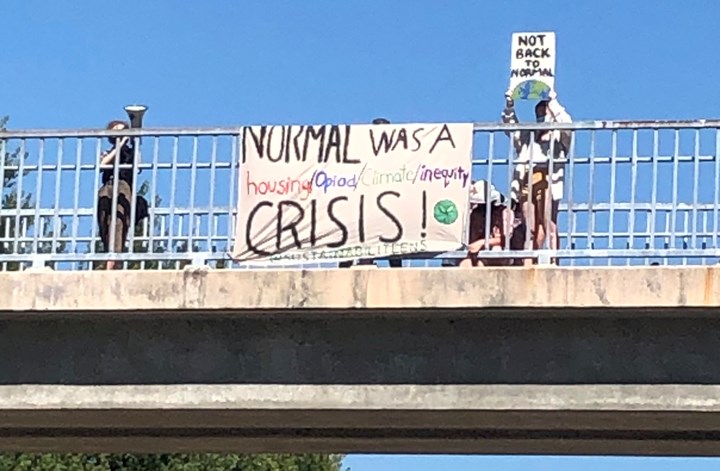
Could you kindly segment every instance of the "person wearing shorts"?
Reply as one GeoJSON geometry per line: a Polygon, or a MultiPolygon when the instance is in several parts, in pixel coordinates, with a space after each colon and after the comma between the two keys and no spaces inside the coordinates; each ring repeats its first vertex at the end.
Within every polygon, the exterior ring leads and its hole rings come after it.
{"type": "MultiPolygon", "coordinates": [[[[113,193],[116,181],[115,180],[115,168],[106,168],[101,170],[102,174],[102,186],[98,193],[98,208],[97,217],[100,235],[104,252],[123,253],[128,233],[131,226],[131,202],[134,197],[133,186],[133,168],[118,168],[117,193],[115,223],[113,228],[113,193]],[[110,236],[114,233],[114,237],[110,236]]],[[[133,164],[135,152],[129,137],[110,137],[109,141],[113,146],[111,150],[103,153],[100,157],[100,166],[106,166],[119,164],[133,164]]],[[[121,130],[129,128],[128,123],[117,120],[109,123],[106,129],[113,130],[121,130]]],[[[111,260],[107,262],[106,268],[110,270],[115,268],[115,261],[111,260]]]]}
{"type": "MultiPolygon", "coordinates": [[[[572,134],[570,130],[542,130],[538,131],[514,131],[510,134],[517,156],[513,180],[511,184],[511,207],[520,207],[524,219],[532,230],[532,249],[544,249],[548,239],[550,249],[557,250],[559,246],[559,236],[557,228],[557,220],[559,203],[562,199],[564,190],[564,164],[570,149],[572,134]]],[[[551,91],[547,100],[541,100],[535,107],[536,122],[569,123],[573,120],[563,106],[558,102],[556,93],[551,91]]],[[[509,89],[505,96],[506,102],[502,117],[504,123],[518,123],[512,94],[509,89]]]]}

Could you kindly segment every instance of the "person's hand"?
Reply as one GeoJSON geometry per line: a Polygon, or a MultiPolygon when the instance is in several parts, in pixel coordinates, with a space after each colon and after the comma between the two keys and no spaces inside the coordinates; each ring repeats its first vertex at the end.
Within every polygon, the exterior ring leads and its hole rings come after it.
{"type": "Polygon", "coordinates": [[[514,91],[510,88],[508,88],[505,93],[505,107],[508,108],[513,108],[514,106],[514,101],[512,97],[514,91]]]}
{"type": "Polygon", "coordinates": [[[512,209],[506,207],[503,212],[503,233],[499,235],[505,234],[509,237],[512,236],[514,229],[515,215],[512,209]]]}
{"type": "Polygon", "coordinates": [[[484,245],[484,241],[485,240],[481,239],[469,244],[468,248],[468,252],[473,254],[478,253],[483,247],[484,245]]]}

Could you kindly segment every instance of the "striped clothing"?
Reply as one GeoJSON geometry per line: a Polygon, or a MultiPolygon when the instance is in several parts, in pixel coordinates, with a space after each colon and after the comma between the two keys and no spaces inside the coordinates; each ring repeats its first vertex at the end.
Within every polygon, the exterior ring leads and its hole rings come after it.
{"type": "MultiPolygon", "coordinates": [[[[530,131],[514,131],[510,133],[517,155],[516,165],[510,193],[511,201],[519,202],[522,187],[527,186],[528,173],[530,168],[529,161],[533,163],[533,168],[544,169],[550,174],[552,199],[558,201],[562,199],[564,191],[564,162],[559,161],[565,159],[569,151],[572,137],[571,131],[552,130],[547,133],[539,139],[533,139],[539,133],[530,131]],[[550,158],[552,150],[552,159],[550,158]]],[[[571,117],[557,100],[553,99],[548,102],[546,122],[565,123],[573,122],[571,117]]],[[[519,123],[514,108],[506,108],[503,112],[502,118],[504,123],[519,123]]]]}

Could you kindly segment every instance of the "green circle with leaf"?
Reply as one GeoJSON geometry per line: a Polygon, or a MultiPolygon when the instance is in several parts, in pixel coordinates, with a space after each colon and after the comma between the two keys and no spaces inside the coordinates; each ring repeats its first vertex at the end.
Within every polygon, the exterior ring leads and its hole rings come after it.
{"type": "Polygon", "coordinates": [[[434,207],[433,214],[436,221],[442,224],[449,225],[453,223],[457,220],[459,216],[458,209],[454,202],[447,200],[442,200],[436,203],[434,207]]]}

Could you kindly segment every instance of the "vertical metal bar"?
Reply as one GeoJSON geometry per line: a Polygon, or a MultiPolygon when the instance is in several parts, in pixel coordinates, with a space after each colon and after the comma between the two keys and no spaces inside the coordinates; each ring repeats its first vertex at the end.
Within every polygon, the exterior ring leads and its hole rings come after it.
{"type": "MultiPolygon", "coordinates": [[[[470,209],[464,214],[463,221],[463,229],[461,243],[465,246],[469,245],[470,225],[470,209]]],[[[474,153],[471,155],[471,169],[470,167],[471,175],[471,181],[475,180],[474,179],[473,174],[476,164],[475,163],[475,157],[474,153]]],[[[471,204],[470,199],[471,199],[470,190],[466,195],[467,203],[469,209],[471,204]]],[[[474,131],[472,135],[473,142],[473,146],[472,148],[474,152],[475,147],[474,143],[476,134],[474,131]]],[[[243,190],[239,190],[240,193],[243,190]]],[[[412,264],[412,261],[408,262],[412,264]]]]}
{"type": "MultiPolygon", "coordinates": [[[[638,159],[638,130],[634,128],[632,136],[631,175],[631,183],[630,206],[629,219],[628,224],[629,232],[628,236],[630,249],[634,249],[635,215],[635,211],[637,187],[638,159]]],[[[630,260],[628,259],[628,265],[630,264],[630,260]]]]}
{"type": "MultiPolygon", "coordinates": [[[[705,209],[701,212],[702,216],[702,234],[701,247],[703,251],[707,249],[707,245],[708,223],[708,213],[705,209]]],[[[702,257],[702,264],[707,264],[709,260],[707,257],[702,257]]]]}
{"type": "MultiPolygon", "coordinates": [[[[611,173],[610,178],[610,195],[609,215],[608,238],[608,248],[613,251],[614,247],[614,228],[615,206],[616,181],[617,159],[617,131],[612,129],[611,136],[611,150],[610,169],[611,173]]],[[[612,258],[608,257],[607,262],[608,266],[612,264],[612,258]]]]}
{"type": "Polygon", "coordinates": [[[62,226],[60,215],[60,193],[61,183],[62,165],[63,157],[64,139],[60,138],[58,141],[55,183],[54,208],[52,226],[51,253],[56,253],[58,248],[58,244],[57,240],[59,231],[62,226]]]}
{"type": "MultiPolygon", "coordinates": [[[[568,233],[567,242],[570,249],[574,248],[574,235],[576,232],[576,221],[574,207],[574,196],[575,166],[575,158],[576,140],[574,135],[571,141],[570,148],[567,156],[568,162],[568,176],[567,180],[568,184],[568,204],[567,208],[568,218],[568,233]]],[[[569,262],[572,267],[576,264],[575,257],[571,257],[569,262]]]]}
{"type": "MultiPolygon", "coordinates": [[[[148,228],[148,219],[144,219],[141,223],[141,243],[147,244],[148,228]]],[[[149,249],[142,252],[144,252],[140,257],[142,258],[140,262],[140,269],[144,271],[147,267],[148,254],[150,251],[149,249]]]]}
{"type": "MultiPolygon", "coordinates": [[[[161,239],[166,236],[169,238],[171,237],[172,228],[166,231],[167,220],[167,216],[162,216],[160,219],[160,233],[161,239]]],[[[159,262],[157,265],[158,270],[165,268],[165,262],[159,262]]],[[[163,252],[170,252],[172,248],[171,247],[168,242],[167,250],[163,250],[163,252]]],[[[161,244],[166,244],[164,243],[168,241],[162,241],[161,244]]]]}
{"type": "Polygon", "coordinates": [[[108,253],[115,253],[115,234],[117,226],[117,208],[119,196],[119,177],[121,157],[121,148],[119,145],[120,137],[116,137],[113,147],[116,151],[113,161],[112,199],[111,210],[111,218],[109,238],[109,248],[108,253]]]}
{"type": "MultiPolygon", "coordinates": [[[[507,172],[507,185],[509,201],[509,204],[512,205],[512,185],[516,163],[515,161],[514,137],[513,133],[509,133],[510,138],[508,147],[507,164],[508,171],[507,172]]],[[[510,238],[506,238],[505,245],[505,250],[510,250],[510,238]]],[[[522,215],[522,208],[519,199],[517,203],[522,215]]],[[[514,223],[513,219],[513,230],[516,230],[514,223]]],[[[518,193],[518,198],[520,198],[520,194],[518,193]]],[[[515,214],[513,214],[513,218],[515,219],[515,214]]]]}
{"type": "Polygon", "coordinates": [[[694,249],[698,248],[697,243],[698,194],[699,188],[699,171],[700,139],[700,129],[696,129],[694,135],[695,140],[694,145],[694,153],[693,157],[694,161],[693,195],[692,214],[691,248],[694,249]]]}
{"type": "Polygon", "coordinates": [[[675,248],[676,238],[676,217],[677,201],[678,179],[679,151],[679,129],[675,129],[674,136],[674,147],[673,164],[672,187],[671,221],[671,227],[670,238],[671,248],[675,248]]]}
{"type": "Polygon", "coordinates": [[[651,202],[650,217],[651,221],[650,234],[650,238],[651,248],[655,249],[655,240],[656,216],[657,194],[658,172],[659,146],[659,133],[658,129],[653,129],[653,142],[652,165],[651,197],[651,202]]]}
{"type": "Polygon", "coordinates": [[[17,254],[24,249],[19,242],[22,235],[21,229],[21,225],[27,223],[26,218],[21,218],[21,214],[23,207],[23,187],[25,171],[26,140],[22,138],[20,145],[20,151],[17,164],[18,170],[17,177],[15,201],[16,206],[14,230],[15,228],[15,237],[13,243],[13,253],[17,254]]]}
{"type": "MultiPolygon", "coordinates": [[[[101,138],[97,138],[95,145],[95,153],[93,165],[95,170],[94,175],[94,184],[93,188],[96,193],[95,197],[93,199],[93,223],[91,226],[91,234],[90,253],[95,255],[96,251],[99,220],[98,217],[98,201],[99,199],[98,195],[100,188],[100,175],[102,171],[100,163],[102,159],[101,154],[101,145],[102,141],[101,138]]],[[[88,268],[92,269],[92,263],[90,263],[88,268]]]]}
{"type": "Polygon", "coordinates": [[[215,186],[217,151],[217,144],[218,136],[213,136],[212,139],[211,158],[210,167],[210,177],[209,200],[208,226],[207,245],[207,250],[210,251],[213,246],[213,237],[217,235],[213,230],[214,209],[215,191],[215,186]]]}
{"type": "MultiPolygon", "coordinates": [[[[34,234],[43,234],[43,235],[47,233],[48,222],[46,217],[41,216],[39,220],[39,232],[37,229],[34,234]]],[[[39,240],[38,249],[38,253],[47,253],[48,244],[46,240],[39,240]]]]}
{"type": "MultiPolygon", "coordinates": [[[[645,235],[646,239],[645,248],[648,249],[653,249],[655,248],[650,246],[648,241],[647,236],[651,231],[651,222],[650,217],[646,218],[645,231],[645,235]]],[[[651,262],[651,258],[647,256],[644,260],[644,264],[647,265],[651,262]]]]}
{"type": "MultiPolygon", "coordinates": [[[[175,234],[174,240],[178,241],[182,241],[182,231],[183,227],[184,215],[179,215],[177,222],[177,230],[175,234]]],[[[175,259],[174,264],[174,268],[179,270],[180,266],[180,257],[187,257],[187,253],[183,254],[179,254],[181,255],[175,259]]]]}
{"type": "MultiPolygon", "coordinates": [[[[672,248],[670,245],[670,221],[669,214],[666,214],[664,219],[665,221],[665,234],[668,234],[664,237],[665,241],[665,244],[664,249],[668,250],[666,249],[672,248]]],[[[669,257],[665,256],[663,258],[663,265],[668,265],[669,263],[669,257]]]]}
{"type": "Polygon", "coordinates": [[[140,138],[135,137],[131,137],[134,143],[133,146],[133,159],[130,166],[132,172],[131,176],[130,209],[130,214],[128,232],[128,251],[130,254],[134,254],[135,242],[135,226],[137,207],[137,199],[136,195],[139,189],[138,169],[141,151],[140,148],[140,138]]]}
{"type": "MultiPolygon", "coordinates": [[[[76,254],[78,249],[77,238],[78,240],[79,222],[79,205],[80,183],[80,179],[82,164],[82,155],[83,139],[79,137],[76,142],[76,150],[75,167],[74,184],[73,209],[71,225],[71,247],[70,252],[76,254]]],[[[77,267],[77,264],[73,263],[71,266],[74,271],[77,267]]]]}
{"type": "MultiPolygon", "coordinates": [[[[29,217],[24,217],[21,222],[21,228],[20,237],[23,241],[27,241],[28,237],[28,226],[30,223],[30,217],[28,216],[29,217]]],[[[21,250],[25,253],[25,247],[21,250]]]]}
{"type": "MultiPolygon", "coordinates": [[[[154,239],[156,219],[155,213],[156,211],[156,196],[158,191],[157,186],[157,179],[159,159],[159,137],[155,136],[153,140],[153,156],[151,176],[151,181],[149,197],[150,201],[149,200],[148,236],[148,252],[153,253],[155,252],[155,244],[154,239]]],[[[162,238],[162,231],[160,234],[162,238]]]]}
{"type": "MultiPolygon", "coordinates": [[[[528,219],[532,221],[532,224],[526,224],[526,248],[530,247],[535,253],[535,239],[536,233],[534,229],[537,225],[535,214],[535,208],[533,200],[533,173],[535,156],[534,155],[534,145],[536,137],[536,130],[530,131],[529,154],[527,172],[525,176],[527,178],[528,198],[528,219]]],[[[535,259],[537,259],[537,254],[533,253],[535,259]]],[[[521,182],[521,186],[526,182],[521,182]]]]}
{"type": "Polygon", "coordinates": [[[0,139],[0,209],[4,209],[2,205],[4,193],[5,170],[6,164],[7,152],[6,139],[0,139]]]}
{"type": "MultiPolygon", "coordinates": [[[[2,244],[0,244],[0,253],[4,253],[11,244],[9,238],[11,222],[11,217],[2,215],[2,210],[5,209],[4,200],[4,187],[6,158],[6,139],[0,139],[0,226],[5,228],[5,234],[2,235],[3,239],[2,244]],[[5,223],[3,227],[3,219],[5,223]]],[[[3,261],[0,267],[1,271],[7,271],[7,263],[3,261]]]]}
{"type": "MultiPolygon", "coordinates": [[[[219,233],[219,219],[216,214],[212,219],[212,224],[213,244],[214,244],[217,237],[219,233]]],[[[215,252],[216,250],[215,245],[212,246],[212,251],[215,252]]]]}
{"type": "MultiPolygon", "coordinates": [[[[683,225],[682,248],[687,250],[687,235],[689,231],[689,223],[690,215],[688,211],[683,211],[682,213],[683,225]]],[[[687,257],[682,257],[682,265],[687,265],[687,261],[688,261],[687,257]]]]}
{"type": "Polygon", "coordinates": [[[229,192],[229,210],[226,235],[227,239],[226,243],[227,243],[226,249],[228,252],[232,250],[232,246],[235,227],[235,216],[241,192],[238,190],[238,194],[237,199],[233,197],[235,189],[235,184],[236,176],[238,179],[240,174],[236,175],[240,170],[240,160],[238,153],[241,152],[242,146],[242,139],[245,137],[240,133],[238,133],[233,141],[231,153],[231,166],[229,192]]]}
{"type": "MultiPolygon", "coordinates": [[[[2,245],[3,252],[13,244],[10,240],[11,218],[9,215],[4,217],[6,222],[4,226],[4,241],[2,245]]],[[[3,261],[1,267],[2,271],[7,271],[7,262],[3,261]]],[[[15,228],[15,232],[16,238],[19,234],[17,228],[15,228]]]]}
{"type": "MultiPolygon", "coordinates": [[[[200,232],[201,222],[201,214],[197,214],[193,216],[194,221],[192,222],[193,232],[193,239],[191,240],[197,241],[198,245],[200,243],[201,231],[200,232]]],[[[195,252],[195,246],[191,245],[190,252],[195,252]]],[[[209,251],[208,247],[205,251],[209,251]]]]}
{"type": "Polygon", "coordinates": [[[33,222],[34,229],[33,233],[32,254],[35,255],[39,253],[39,233],[41,229],[40,226],[40,203],[42,196],[42,187],[45,143],[45,139],[41,138],[39,142],[38,159],[37,171],[38,171],[35,190],[36,194],[33,222]]]}
{"type": "Polygon", "coordinates": [[[550,249],[550,242],[551,238],[550,234],[551,214],[551,207],[554,196],[552,189],[553,175],[554,167],[555,141],[552,136],[554,131],[548,131],[550,134],[549,153],[547,165],[548,166],[547,183],[548,188],[543,199],[544,205],[542,209],[544,224],[544,239],[542,248],[546,250],[550,249]]]}
{"type": "MultiPolygon", "coordinates": [[[[596,142],[596,130],[591,130],[591,137],[589,171],[589,185],[588,208],[589,227],[588,242],[588,249],[593,250],[594,248],[594,239],[593,235],[595,230],[595,212],[593,207],[594,199],[595,177],[595,164],[596,142]]],[[[594,259],[591,259],[591,265],[595,264],[594,259]]]]}
{"type": "Polygon", "coordinates": [[[193,252],[193,239],[195,220],[195,190],[197,174],[198,148],[198,136],[193,136],[193,145],[191,169],[190,194],[190,202],[188,221],[188,253],[193,252]]]}
{"type": "Polygon", "coordinates": [[[714,158],[715,164],[714,186],[713,205],[713,248],[718,248],[718,212],[720,208],[720,129],[715,128],[716,141],[715,146],[715,154],[714,158]]]}
{"type": "Polygon", "coordinates": [[[486,185],[485,189],[486,193],[485,198],[486,212],[485,223],[485,227],[483,228],[485,244],[484,250],[488,251],[490,250],[489,243],[491,224],[492,209],[491,194],[493,159],[492,159],[494,147],[494,133],[490,132],[488,138],[488,169],[486,177],[486,185]]]}
{"type": "MultiPolygon", "coordinates": [[[[183,236],[182,232],[184,224],[185,216],[187,216],[183,214],[179,214],[177,220],[178,229],[176,233],[174,234],[177,234],[177,238],[180,243],[182,243],[183,236]]],[[[186,248],[185,253],[187,253],[188,248],[186,248]]]]}
{"type": "Polygon", "coordinates": [[[175,219],[176,201],[177,171],[177,165],[179,142],[179,136],[173,136],[173,146],[172,159],[170,195],[169,212],[169,220],[168,225],[170,229],[169,236],[170,237],[168,249],[170,251],[174,251],[173,240],[174,242],[174,237],[173,232],[175,219]]]}

